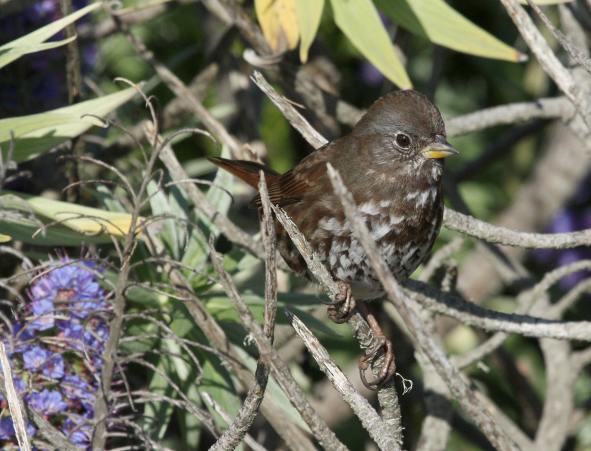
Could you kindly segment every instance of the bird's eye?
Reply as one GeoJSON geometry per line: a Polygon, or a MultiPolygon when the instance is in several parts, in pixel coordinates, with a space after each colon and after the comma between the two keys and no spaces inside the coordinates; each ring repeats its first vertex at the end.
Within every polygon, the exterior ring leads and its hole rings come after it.
{"type": "Polygon", "coordinates": [[[398,146],[405,149],[409,147],[411,142],[411,140],[409,136],[403,133],[400,133],[396,135],[396,142],[398,146]]]}

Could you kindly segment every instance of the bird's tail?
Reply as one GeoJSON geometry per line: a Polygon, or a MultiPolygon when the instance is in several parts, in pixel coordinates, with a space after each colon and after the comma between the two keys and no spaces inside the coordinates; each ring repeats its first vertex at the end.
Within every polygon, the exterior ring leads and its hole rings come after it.
{"type": "Polygon", "coordinates": [[[232,160],[216,157],[208,157],[208,160],[239,178],[249,185],[258,190],[259,176],[259,171],[263,170],[266,180],[269,185],[273,183],[280,175],[261,164],[255,162],[243,160],[232,160]]]}

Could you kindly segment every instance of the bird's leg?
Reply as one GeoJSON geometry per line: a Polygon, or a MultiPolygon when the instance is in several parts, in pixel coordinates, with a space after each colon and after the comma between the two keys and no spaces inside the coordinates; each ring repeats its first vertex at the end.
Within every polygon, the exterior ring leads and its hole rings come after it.
{"type": "Polygon", "coordinates": [[[350,285],[342,281],[338,281],[339,293],[335,296],[334,303],[328,306],[327,313],[331,320],[339,324],[346,322],[350,317],[356,306],[352,293],[350,285]]]}
{"type": "Polygon", "coordinates": [[[365,318],[375,337],[380,342],[380,346],[374,349],[374,351],[366,354],[359,360],[359,372],[361,380],[366,387],[372,390],[376,390],[394,376],[396,368],[395,363],[395,359],[392,342],[386,338],[375,316],[369,309],[365,303],[359,301],[357,308],[361,315],[365,318]],[[366,377],[366,373],[370,366],[380,355],[381,350],[383,353],[383,359],[378,376],[374,380],[368,381],[366,377]]]}

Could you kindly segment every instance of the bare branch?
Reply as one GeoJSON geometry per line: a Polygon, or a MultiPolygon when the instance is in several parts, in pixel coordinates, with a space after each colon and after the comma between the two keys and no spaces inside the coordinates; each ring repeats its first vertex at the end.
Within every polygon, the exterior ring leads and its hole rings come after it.
{"type": "Polygon", "coordinates": [[[131,33],[128,26],[115,14],[110,15],[117,26],[127,38],[141,58],[151,65],[163,81],[178,97],[183,98],[191,105],[193,111],[206,127],[216,138],[230,149],[235,157],[239,157],[242,153],[242,149],[238,140],[228,132],[222,124],[210,114],[201,102],[185,84],[172,72],[154,56],[153,52],[150,51],[140,39],[131,33]]]}
{"type": "Polygon", "coordinates": [[[468,325],[491,331],[501,331],[520,334],[526,336],[542,338],[553,338],[557,339],[591,341],[591,322],[585,321],[574,321],[570,322],[551,320],[526,315],[508,314],[486,309],[452,294],[439,291],[432,287],[417,281],[408,280],[404,285],[409,288],[406,292],[411,299],[432,311],[452,317],[468,325]]]}
{"type": "Polygon", "coordinates": [[[534,119],[553,119],[557,118],[565,120],[571,118],[575,112],[575,109],[570,101],[564,97],[558,97],[554,98],[542,98],[532,102],[524,102],[514,103],[487,108],[471,113],[449,119],[446,122],[446,128],[448,136],[458,136],[496,126],[505,125],[513,125],[517,122],[523,122],[534,119]]]}
{"type": "Polygon", "coordinates": [[[287,99],[276,92],[272,86],[268,83],[260,72],[255,71],[251,77],[252,81],[263,91],[282,113],[289,122],[314,149],[318,149],[329,142],[317,131],[309,123],[293,106],[287,99]]]}
{"type": "Polygon", "coordinates": [[[562,249],[583,246],[587,246],[591,244],[591,229],[575,232],[551,234],[520,232],[504,227],[493,225],[464,214],[460,213],[446,207],[444,215],[444,225],[451,230],[463,233],[467,235],[481,239],[491,243],[528,248],[535,248],[539,249],[550,248],[562,249]]]}
{"type": "Polygon", "coordinates": [[[303,341],[322,371],[352,409],[372,438],[381,450],[399,450],[402,440],[400,431],[394,430],[388,423],[384,422],[365,398],[359,393],[341,370],[331,359],[327,351],[301,320],[291,313],[287,312],[289,320],[297,333],[303,341]]]}

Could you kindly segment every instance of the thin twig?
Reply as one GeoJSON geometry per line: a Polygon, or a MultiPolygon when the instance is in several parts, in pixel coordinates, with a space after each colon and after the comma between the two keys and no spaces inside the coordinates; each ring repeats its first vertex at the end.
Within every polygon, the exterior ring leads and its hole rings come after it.
{"type": "MultiPolygon", "coordinates": [[[[268,340],[273,343],[277,307],[276,244],[276,237],[265,178],[261,170],[259,188],[262,204],[262,213],[261,230],[265,252],[265,307],[263,331],[268,340]]],[[[252,425],[257,415],[264,396],[268,380],[270,366],[261,354],[258,360],[255,375],[255,383],[249,390],[235,419],[231,423],[227,429],[210,449],[217,451],[235,449],[245,436],[252,425]]]]}
{"type": "Polygon", "coordinates": [[[15,388],[9,359],[6,353],[4,342],[0,341],[0,364],[4,378],[4,387],[9,409],[17,439],[20,449],[26,451],[31,451],[31,444],[26,429],[26,420],[19,397],[15,388]]]}
{"type": "Polygon", "coordinates": [[[591,245],[591,229],[573,232],[551,234],[522,232],[503,227],[490,224],[475,218],[458,212],[446,207],[444,215],[444,225],[451,230],[452,230],[493,243],[524,248],[548,249],[552,248],[557,249],[563,249],[591,245]]]}
{"type": "Polygon", "coordinates": [[[282,113],[289,122],[304,138],[314,149],[318,149],[328,142],[317,130],[313,128],[305,118],[294,108],[292,103],[275,91],[275,89],[270,85],[259,71],[255,71],[251,77],[252,81],[262,90],[282,113]]]}
{"type": "MultiPolygon", "coordinates": [[[[154,148],[145,169],[145,175],[142,180],[134,201],[128,233],[124,237],[122,252],[120,256],[121,268],[118,275],[114,293],[113,306],[113,318],[109,325],[109,334],[103,353],[103,366],[100,378],[100,388],[95,403],[95,415],[96,425],[92,445],[93,449],[104,449],[107,433],[106,427],[109,410],[111,387],[117,354],[118,344],[123,332],[122,329],[126,299],[125,293],[130,273],[131,260],[137,245],[136,235],[140,222],[139,214],[143,197],[147,192],[147,188],[150,181],[161,149],[153,141],[154,148]]],[[[156,127],[156,119],[152,104],[137,85],[133,85],[139,93],[143,96],[153,121],[156,127]]]]}

